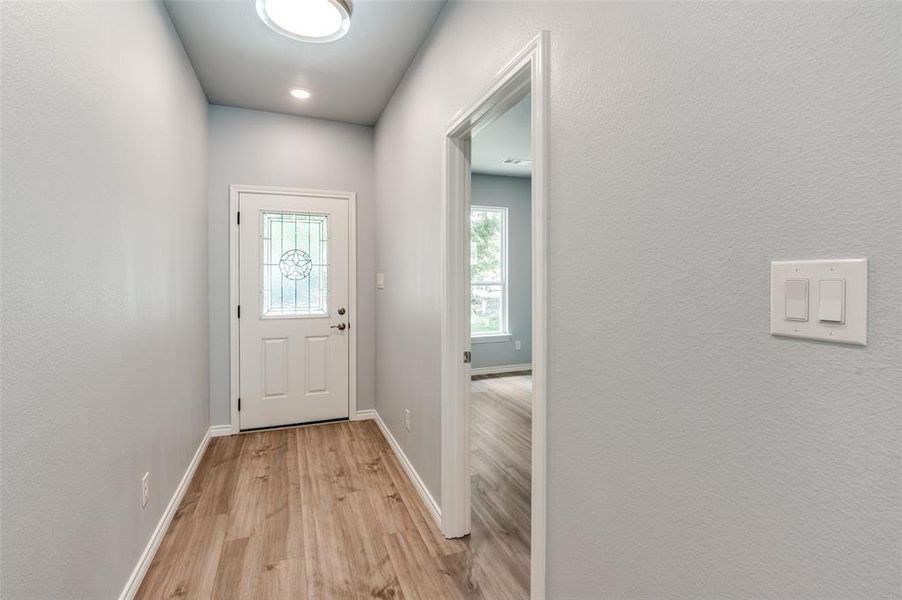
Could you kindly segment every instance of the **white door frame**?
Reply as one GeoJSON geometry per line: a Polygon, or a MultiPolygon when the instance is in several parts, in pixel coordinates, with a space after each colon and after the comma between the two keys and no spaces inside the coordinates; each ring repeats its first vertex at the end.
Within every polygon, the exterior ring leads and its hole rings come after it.
{"type": "Polygon", "coordinates": [[[456,115],[444,133],[442,363],[441,402],[442,458],[441,485],[441,525],[444,536],[451,538],[465,535],[470,532],[469,365],[463,363],[463,353],[470,349],[469,331],[468,214],[470,202],[470,140],[472,135],[521,100],[527,94],[531,94],[532,200],[532,369],[533,373],[531,495],[531,598],[544,598],[546,561],[546,464],[547,332],[547,286],[548,106],[548,56],[549,32],[543,31],[509,62],[495,77],[481,95],[456,115]]]}
{"type": "MultiPolygon", "coordinates": [[[[240,432],[240,424],[238,406],[238,397],[240,389],[240,375],[239,354],[240,344],[238,310],[239,300],[239,227],[238,203],[240,193],[273,194],[343,200],[348,201],[349,211],[349,299],[348,314],[350,326],[348,332],[349,372],[349,397],[348,418],[353,419],[357,412],[357,339],[356,332],[359,326],[357,319],[357,282],[356,251],[357,235],[356,212],[357,197],[355,192],[315,190],[266,186],[240,185],[233,184],[229,186],[230,194],[230,372],[231,433],[235,434],[240,432]]],[[[247,219],[246,224],[251,225],[252,221],[247,219]]]]}

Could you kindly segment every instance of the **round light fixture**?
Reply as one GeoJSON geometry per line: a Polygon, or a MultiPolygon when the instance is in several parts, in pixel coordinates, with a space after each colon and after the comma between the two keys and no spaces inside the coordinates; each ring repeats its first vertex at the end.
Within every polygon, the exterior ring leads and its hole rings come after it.
{"type": "Polygon", "coordinates": [[[290,94],[295,98],[300,99],[307,99],[311,97],[311,93],[307,90],[299,88],[295,88],[290,90],[290,94]]]}
{"type": "Polygon", "coordinates": [[[256,0],[256,7],[259,17],[273,30],[285,36],[296,40],[308,42],[330,42],[343,37],[349,29],[351,10],[350,4],[345,0],[256,0]]]}

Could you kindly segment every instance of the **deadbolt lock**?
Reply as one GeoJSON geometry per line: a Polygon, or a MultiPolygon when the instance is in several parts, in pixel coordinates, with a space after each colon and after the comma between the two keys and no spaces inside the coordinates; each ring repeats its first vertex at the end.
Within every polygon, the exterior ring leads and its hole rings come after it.
{"type": "Polygon", "coordinates": [[[337,311],[339,315],[345,315],[346,313],[346,311],[344,307],[340,307],[337,311]]]}

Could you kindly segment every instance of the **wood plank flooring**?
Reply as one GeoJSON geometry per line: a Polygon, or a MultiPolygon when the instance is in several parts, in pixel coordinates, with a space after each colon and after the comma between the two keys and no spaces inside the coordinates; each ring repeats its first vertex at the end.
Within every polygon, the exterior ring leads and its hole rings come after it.
{"type": "Polygon", "coordinates": [[[477,557],[477,568],[486,598],[529,598],[530,549],[531,421],[531,376],[528,372],[474,377],[471,383],[471,531],[469,541],[477,557]],[[491,556],[491,560],[478,560],[487,555],[491,556]]]}
{"type": "Polygon", "coordinates": [[[321,598],[519,599],[528,597],[529,549],[529,377],[473,381],[473,533],[460,541],[444,539],[374,421],[348,422],[213,438],[136,597],[143,599],[172,598],[234,600],[321,598]],[[508,398],[508,393],[524,393],[525,400],[508,398]]]}

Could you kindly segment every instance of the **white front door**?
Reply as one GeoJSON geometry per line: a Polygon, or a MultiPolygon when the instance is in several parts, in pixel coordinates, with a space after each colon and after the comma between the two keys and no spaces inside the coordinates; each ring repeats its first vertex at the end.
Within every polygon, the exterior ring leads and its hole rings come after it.
{"type": "Polygon", "coordinates": [[[239,420],[241,430],[344,418],[349,417],[349,198],[315,194],[240,192],[238,202],[240,216],[239,235],[239,420]]]}

